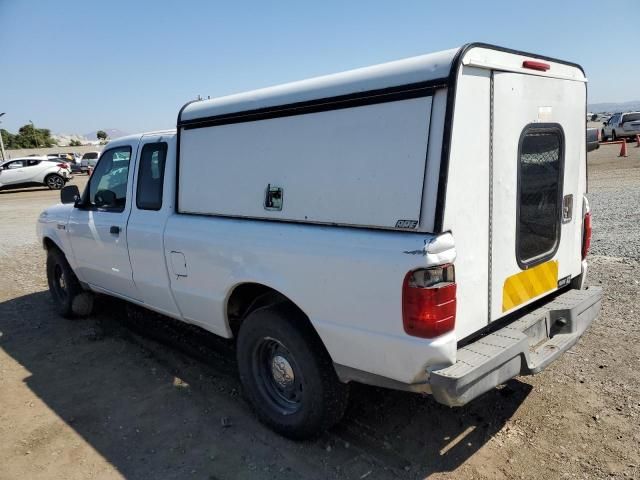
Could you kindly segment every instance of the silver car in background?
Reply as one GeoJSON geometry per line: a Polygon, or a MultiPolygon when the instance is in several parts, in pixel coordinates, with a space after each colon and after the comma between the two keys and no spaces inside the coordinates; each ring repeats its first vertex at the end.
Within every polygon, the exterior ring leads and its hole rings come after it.
{"type": "Polygon", "coordinates": [[[601,132],[601,136],[603,141],[610,139],[614,141],[620,138],[635,138],[636,134],[640,134],[640,112],[628,112],[624,113],[614,113],[607,121],[603,122],[603,127],[601,132]]]}
{"type": "Polygon", "coordinates": [[[80,164],[80,168],[82,173],[88,173],[90,166],[92,169],[96,167],[95,166],[99,157],[100,153],[99,151],[91,151],[93,152],[88,152],[83,155],[80,164]]]}

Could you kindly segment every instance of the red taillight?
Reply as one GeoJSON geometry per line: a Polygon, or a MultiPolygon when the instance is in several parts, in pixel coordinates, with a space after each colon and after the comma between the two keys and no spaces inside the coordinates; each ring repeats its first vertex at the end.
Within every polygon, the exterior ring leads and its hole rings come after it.
{"type": "Polygon", "coordinates": [[[582,259],[584,260],[589,252],[591,241],[592,232],[591,213],[587,212],[584,216],[583,223],[583,228],[582,251],[582,259]]]}
{"type": "Polygon", "coordinates": [[[547,71],[550,69],[550,65],[546,63],[537,61],[529,60],[525,60],[522,64],[523,69],[524,68],[531,69],[541,71],[547,71]]]}
{"type": "Polygon", "coordinates": [[[58,163],[56,166],[60,168],[68,169],[68,165],[65,163],[58,163]]]}
{"type": "Polygon", "coordinates": [[[402,300],[403,325],[405,331],[408,335],[426,338],[433,338],[453,330],[455,325],[456,305],[456,285],[454,277],[454,269],[453,264],[412,271],[405,276],[403,285],[402,300]]]}

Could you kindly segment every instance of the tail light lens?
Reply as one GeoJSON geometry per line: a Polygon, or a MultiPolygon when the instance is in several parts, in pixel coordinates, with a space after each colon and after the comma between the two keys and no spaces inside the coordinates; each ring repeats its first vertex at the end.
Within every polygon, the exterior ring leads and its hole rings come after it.
{"type": "Polygon", "coordinates": [[[66,169],[70,168],[68,166],[68,164],[64,163],[59,163],[58,162],[57,167],[66,169]]]}
{"type": "Polygon", "coordinates": [[[583,228],[582,251],[582,259],[584,260],[589,252],[591,241],[592,231],[591,212],[587,212],[584,216],[583,221],[583,228]]]}
{"type": "Polygon", "coordinates": [[[408,335],[425,338],[433,338],[453,330],[455,326],[456,304],[456,291],[455,274],[453,264],[446,265],[412,271],[406,275],[403,283],[402,302],[403,324],[405,331],[408,335]]]}

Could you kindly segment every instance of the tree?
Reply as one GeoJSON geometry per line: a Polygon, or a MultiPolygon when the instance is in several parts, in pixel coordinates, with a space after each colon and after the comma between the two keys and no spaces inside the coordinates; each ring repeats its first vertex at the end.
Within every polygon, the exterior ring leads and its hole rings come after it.
{"type": "Polygon", "coordinates": [[[108,136],[106,132],[102,130],[100,130],[96,132],[96,136],[98,140],[105,141],[107,140],[108,136]]]}
{"type": "Polygon", "coordinates": [[[83,143],[79,140],[75,139],[71,139],[69,143],[69,146],[81,146],[82,144],[83,143]]]}
{"type": "Polygon", "coordinates": [[[51,133],[49,129],[42,129],[36,128],[31,122],[21,127],[17,134],[12,134],[5,130],[2,130],[2,137],[6,149],[21,149],[32,148],[51,147],[56,145],[56,141],[51,137],[51,133]]]}

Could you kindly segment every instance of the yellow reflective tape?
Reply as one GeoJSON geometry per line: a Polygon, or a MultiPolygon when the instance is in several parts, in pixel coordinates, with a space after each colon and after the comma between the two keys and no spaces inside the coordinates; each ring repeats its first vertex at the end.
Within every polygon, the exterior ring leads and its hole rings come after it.
{"type": "Polygon", "coordinates": [[[505,280],[503,288],[503,298],[502,311],[504,312],[556,288],[558,279],[558,264],[557,260],[552,260],[544,263],[509,277],[505,280]]]}

